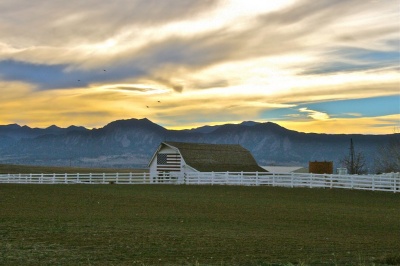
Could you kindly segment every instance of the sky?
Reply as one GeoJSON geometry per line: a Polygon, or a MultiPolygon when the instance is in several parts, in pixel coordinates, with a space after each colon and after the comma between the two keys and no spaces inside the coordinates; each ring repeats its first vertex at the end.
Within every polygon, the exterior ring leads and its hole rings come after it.
{"type": "Polygon", "coordinates": [[[273,122],[289,129],[304,132],[331,133],[388,134],[400,131],[400,5],[398,0],[284,0],[276,1],[254,0],[117,0],[111,1],[89,0],[35,0],[1,0],[0,5],[0,125],[17,124],[43,128],[53,125],[64,127],[72,125],[99,128],[115,120],[135,118],[146,118],[169,129],[181,129],[246,121],[273,122]]]}

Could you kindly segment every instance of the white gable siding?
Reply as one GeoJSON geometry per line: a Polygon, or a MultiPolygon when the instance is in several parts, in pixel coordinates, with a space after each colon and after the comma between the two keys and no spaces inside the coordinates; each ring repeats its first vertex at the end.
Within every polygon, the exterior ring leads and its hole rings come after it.
{"type": "Polygon", "coordinates": [[[183,165],[185,164],[184,160],[178,150],[165,145],[162,145],[161,147],[155,155],[152,160],[149,167],[150,169],[150,173],[151,177],[156,177],[166,172],[171,172],[169,171],[178,172],[183,172],[183,165]]]}
{"type": "Polygon", "coordinates": [[[164,145],[163,145],[161,149],[160,149],[158,153],[178,153],[180,152],[176,149],[174,149],[168,146],[164,145]]]}

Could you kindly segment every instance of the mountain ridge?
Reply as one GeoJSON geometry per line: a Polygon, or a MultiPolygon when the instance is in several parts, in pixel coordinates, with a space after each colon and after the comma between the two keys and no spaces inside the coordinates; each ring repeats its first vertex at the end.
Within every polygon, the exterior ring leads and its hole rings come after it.
{"type": "Polygon", "coordinates": [[[201,142],[206,143],[233,144],[240,144],[251,152],[260,165],[286,165],[307,166],[309,161],[333,161],[335,167],[340,167],[340,159],[348,155],[350,139],[353,139],[356,150],[364,154],[368,163],[368,169],[373,169],[374,157],[378,147],[388,142],[390,137],[395,135],[400,137],[400,134],[375,135],[307,133],[290,130],[272,122],[259,123],[252,121],[245,121],[239,124],[228,124],[213,126],[204,126],[193,129],[177,130],[169,130],[145,118],[141,119],[133,118],[113,121],[100,128],[89,129],[78,126],[70,126],[66,128],[61,128],[54,125],[44,129],[21,126],[17,124],[0,125],[0,163],[29,164],[37,165],[64,166],[70,165],[88,167],[145,167],[158,146],[163,141],[201,142]]]}

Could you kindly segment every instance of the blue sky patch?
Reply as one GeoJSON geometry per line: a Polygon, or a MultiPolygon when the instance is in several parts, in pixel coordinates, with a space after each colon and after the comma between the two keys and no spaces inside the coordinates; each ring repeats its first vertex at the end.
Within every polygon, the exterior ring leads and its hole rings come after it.
{"type": "Polygon", "coordinates": [[[144,74],[144,72],[131,66],[123,65],[111,68],[104,69],[104,68],[87,71],[80,70],[66,71],[65,70],[69,65],[55,65],[35,64],[11,60],[0,61],[0,78],[5,80],[16,81],[21,81],[36,85],[39,90],[81,87],[86,86],[92,82],[101,82],[123,78],[130,76],[139,76],[144,74]]]}
{"type": "Polygon", "coordinates": [[[34,64],[10,60],[6,60],[4,61],[0,61],[0,78],[7,80],[23,81],[28,83],[37,85],[37,88],[45,90],[50,89],[65,88],[88,85],[82,77],[82,74],[75,72],[65,72],[67,65],[54,65],[34,64]]]}
{"type": "Polygon", "coordinates": [[[344,48],[331,53],[338,58],[336,60],[324,62],[322,64],[313,67],[304,71],[303,74],[319,74],[341,72],[364,70],[380,68],[393,66],[398,68],[400,60],[400,55],[399,51],[379,51],[363,49],[353,48],[344,48]],[[356,62],[352,63],[348,62],[344,62],[342,58],[346,58],[356,62]]]}
{"type": "Polygon", "coordinates": [[[359,114],[363,117],[372,117],[388,115],[396,114],[400,114],[400,95],[392,95],[394,96],[375,97],[371,98],[355,99],[344,100],[325,102],[314,103],[299,105],[298,108],[306,107],[309,109],[327,113],[332,116],[339,117],[355,117],[351,114],[359,114]]]}
{"type": "Polygon", "coordinates": [[[298,106],[289,108],[284,108],[266,111],[261,115],[263,119],[279,120],[292,119],[294,120],[299,119],[304,119],[307,117],[307,113],[298,111],[301,108],[305,108],[316,111],[326,113],[331,117],[341,118],[362,117],[372,117],[399,114],[400,112],[400,95],[395,95],[391,96],[377,97],[372,98],[356,99],[343,100],[323,102],[298,104],[298,106]]]}

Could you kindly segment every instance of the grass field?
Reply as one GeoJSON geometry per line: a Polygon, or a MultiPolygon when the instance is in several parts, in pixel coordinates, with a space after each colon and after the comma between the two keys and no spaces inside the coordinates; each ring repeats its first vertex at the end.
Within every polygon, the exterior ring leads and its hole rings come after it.
{"type": "Polygon", "coordinates": [[[154,185],[31,185],[1,184],[0,189],[0,265],[286,265],[290,264],[315,265],[369,265],[400,264],[400,195],[392,193],[343,190],[299,189],[268,187],[154,185]]]}
{"type": "Polygon", "coordinates": [[[44,173],[42,174],[63,173],[117,173],[117,172],[121,173],[138,172],[142,173],[144,172],[148,172],[148,169],[137,169],[133,168],[131,169],[109,168],[91,168],[69,167],[58,167],[40,166],[20,165],[4,164],[0,164],[0,173],[7,174],[19,174],[26,173],[39,174],[44,173]]]}

